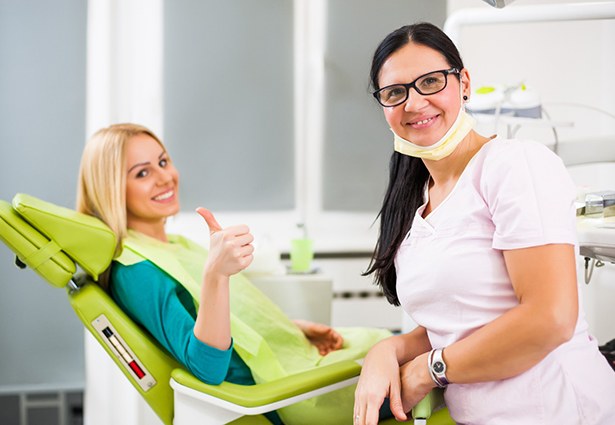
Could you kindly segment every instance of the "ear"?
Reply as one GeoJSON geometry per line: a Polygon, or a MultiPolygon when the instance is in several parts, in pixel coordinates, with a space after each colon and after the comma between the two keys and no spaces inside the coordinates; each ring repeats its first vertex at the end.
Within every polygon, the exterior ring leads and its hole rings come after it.
{"type": "Polygon", "coordinates": [[[467,69],[468,68],[463,68],[460,72],[460,81],[462,93],[462,96],[467,96],[468,100],[471,96],[471,82],[470,75],[467,69]]]}

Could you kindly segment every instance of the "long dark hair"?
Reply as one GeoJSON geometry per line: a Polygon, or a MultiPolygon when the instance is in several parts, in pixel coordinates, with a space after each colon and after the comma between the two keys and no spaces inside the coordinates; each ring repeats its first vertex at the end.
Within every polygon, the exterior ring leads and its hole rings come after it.
{"type": "MultiPolygon", "coordinates": [[[[394,262],[395,256],[405,236],[410,230],[415,213],[424,200],[423,194],[429,177],[428,171],[421,159],[393,152],[389,166],[389,181],[381,209],[378,215],[380,219],[380,234],[370,264],[364,275],[374,274],[374,281],[381,287],[388,302],[394,305],[400,305],[396,289],[396,272],[394,262]]],[[[458,50],[450,38],[435,25],[428,23],[416,23],[418,24],[404,26],[387,35],[374,52],[370,73],[371,85],[374,90],[379,89],[379,74],[383,65],[392,54],[411,42],[428,47],[441,53],[450,66],[462,70],[464,66],[458,50]]]]}

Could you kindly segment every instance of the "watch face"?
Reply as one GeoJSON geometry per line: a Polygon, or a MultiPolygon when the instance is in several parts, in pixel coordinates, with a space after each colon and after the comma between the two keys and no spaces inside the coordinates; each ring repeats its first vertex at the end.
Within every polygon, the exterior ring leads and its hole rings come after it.
{"type": "Polygon", "coordinates": [[[436,361],[433,365],[433,369],[436,373],[440,373],[444,372],[445,368],[444,363],[439,361],[436,361]]]}

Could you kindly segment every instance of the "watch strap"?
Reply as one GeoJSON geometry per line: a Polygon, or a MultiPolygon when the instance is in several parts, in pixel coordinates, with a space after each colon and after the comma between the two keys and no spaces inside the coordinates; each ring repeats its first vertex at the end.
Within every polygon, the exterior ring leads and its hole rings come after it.
{"type": "Polygon", "coordinates": [[[441,388],[445,388],[449,383],[449,382],[446,376],[446,364],[443,358],[443,349],[434,349],[429,353],[428,360],[428,366],[430,375],[432,379],[437,386],[441,388]]]}

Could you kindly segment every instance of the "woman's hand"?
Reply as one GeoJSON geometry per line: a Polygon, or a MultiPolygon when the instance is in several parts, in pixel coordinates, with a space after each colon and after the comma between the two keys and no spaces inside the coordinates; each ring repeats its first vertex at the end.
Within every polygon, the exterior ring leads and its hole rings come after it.
{"type": "Polygon", "coordinates": [[[294,320],[294,322],[302,331],[312,344],[318,348],[320,354],[324,356],[330,352],[342,348],[343,344],[343,338],[339,333],[329,326],[323,324],[302,320],[294,320]]]}
{"type": "Polygon", "coordinates": [[[200,207],[195,210],[204,218],[209,228],[210,234],[210,244],[209,253],[205,267],[205,272],[218,276],[229,277],[243,270],[250,265],[253,259],[253,253],[254,249],[251,244],[254,239],[246,225],[240,225],[228,227],[224,229],[220,226],[210,211],[204,208],[200,207]]]}
{"type": "Polygon", "coordinates": [[[391,410],[398,421],[404,421],[408,419],[403,408],[401,399],[400,370],[394,347],[390,338],[380,342],[373,347],[365,358],[360,377],[355,393],[354,418],[354,423],[361,425],[378,424],[379,410],[386,398],[389,397],[391,410]]]}
{"type": "Polygon", "coordinates": [[[428,365],[428,359],[429,351],[406,363],[400,367],[401,391],[401,398],[404,412],[408,412],[418,403],[436,386],[430,375],[428,365]]]}
{"type": "Polygon", "coordinates": [[[205,219],[210,231],[210,248],[204,271],[198,310],[194,330],[195,336],[202,342],[218,349],[225,350],[231,345],[230,322],[229,283],[230,276],[239,272],[244,269],[251,263],[253,250],[251,243],[253,239],[247,226],[234,226],[223,229],[216,220],[211,212],[204,208],[198,208],[197,212],[205,219]]]}

